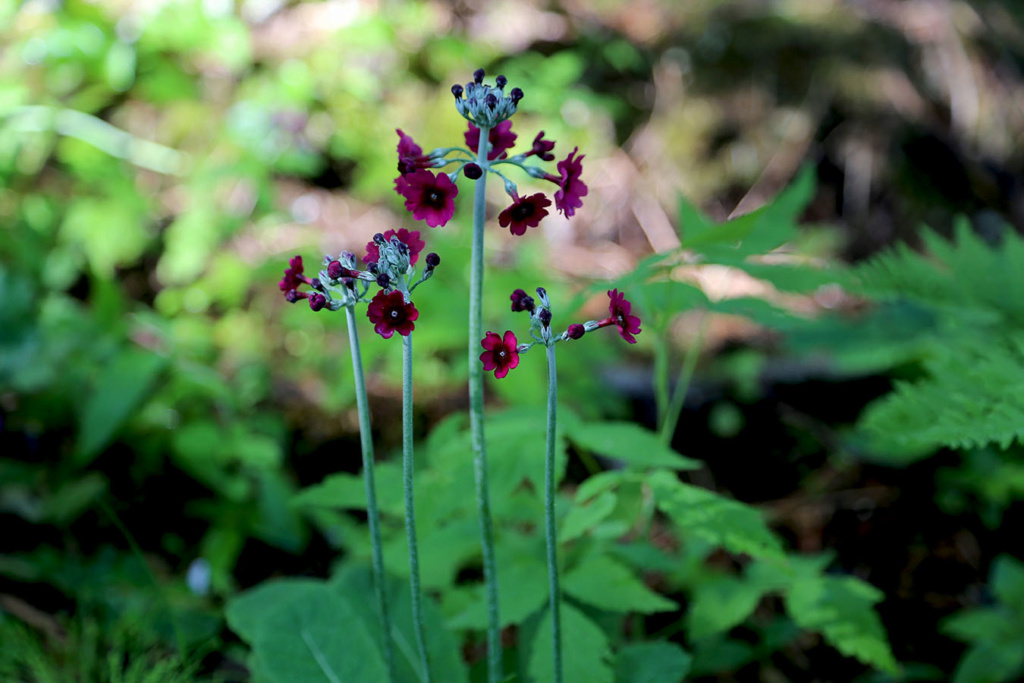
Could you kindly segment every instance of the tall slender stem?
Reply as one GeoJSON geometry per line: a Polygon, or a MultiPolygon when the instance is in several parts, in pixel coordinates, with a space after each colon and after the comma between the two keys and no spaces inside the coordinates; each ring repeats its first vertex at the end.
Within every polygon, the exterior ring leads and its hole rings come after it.
{"type": "MultiPolygon", "coordinates": [[[[697,360],[701,352],[709,323],[710,317],[709,313],[705,311],[699,325],[696,337],[691,345],[686,351],[672,397],[662,421],[659,435],[663,444],[670,445],[676,428],[695,369],[697,360]]],[[[668,353],[666,344],[666,355],[668,353]]]]}
{"type": "Polygon", "coordinates": [[[545,520],[552,637],[554,683],[563,683],[563,676],[560,609],[560,595],[557,556],[557,541],[555,523],[555,459],[557,384],[555,347],[552,343],[546,349],[547,355],[549,384],[548,388],[546,454],[545,461],[545,520]]]}
{"type": "Polygon", "coordinates": [[[386,581],[379,524],[379,513],[377,504],[374,469],[374,454],[364,374],[353,306],[345,306],[353,370],[357,407],[360,429],[360,439],[369,528],[371,539],[374,582],[381,622],[381,632],[382,648],[388,673],[388,680],[392,683],[396,682],[391,632],[391,624],[386,593],[386,581]]]}
{"type": "Polygon", "coordinates": [[[489,495],[488,472],[484,431],[483,367],[479,360],[480,341],[483,337],[482,320],[483,255],[489,139],[490,128],[480,128],[477,163],[484,172],[476,181],[474,201],[472,243],[468,353],[469,371],[469,396],[476,493],[480,524],[488,622],[487,636],[488,676],[489,683],[499,683],[503,679],[497,573],[489,495]]]}
{"type": "Polygon", "coordinates": [[[426,683],[430,683],[431,678],[422,611],[422,603],[414,502],[414,463],[413,418],[412,349],[412,338],[410,334],[402,337],[403,341],[403,406],[402,415],[403,437],[403,477],[406,533],[408,546],[410,567],[410,584],[414,629],[422,665],[422,680],[426,683]]]}

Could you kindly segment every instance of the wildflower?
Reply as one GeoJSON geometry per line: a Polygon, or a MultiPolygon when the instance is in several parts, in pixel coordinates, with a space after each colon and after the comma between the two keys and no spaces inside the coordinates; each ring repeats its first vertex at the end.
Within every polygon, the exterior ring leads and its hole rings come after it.
{"type": "Polygon", "coordinates": [[[403,336],[408,336],[414,329],[414,322],[418,317],[418,311],[412,302],[405,302],[403,293],[398,290],[387,292],[381,289],[370,302],[367,309],[367,317],[374,323],[376,332],[387,340],[396,332],[403,336]]]}
{"type": "Polygon", "coordinates": [[[608,324],[614,324],[618,327],[620,336],[629,343],[637,343],[634,335],[641,332],[640,326],[641,322],[640,318],[631,314],[631,303],[625,299],[624,293],[620,293],[616,288],[607,292],[610,299],[609,308],[612,317],[601,322],[602,327],[608,324]]]}
{"type": "Polygon", "coordinates": [[[285,271],[283,279],[279,283],[279,289],[287,294],[287,292],[295,290],[302,284],[309,284],[310,280],[303,275],[304,267],[301,255],[297,255],[289,260],[289,267],[285,271]]]}
{"type": "Polygon", "coordinates": [[[581,155],[573,159],[574,155],[578,152],[578,146],[562,161],[558,162],[557,166],[560,176],[545,173],[544,178],[558,185],[560,189],[554,195],[556,208],[568,218],[573,216],[576,209],[582,207],[582,197],[587,195],[588,189],[585,183],[579,178],[582,172],[582,166],[581,162],[585,155],[581,155]]]}
{"type": "Polygon", "coordinates": [[[513,193],[513,204],[499,214],[499,224],[503,227],[509,227],[512,235],[520,236],[525,234],[528,227],[537,227],[541,219],[549,214],[545,207],[551,206],[551,201],[542,193],[537,193],[525,198],[520,198],[517,193],[513,193]]]}
{"type": "Polygon", "coordinates": [[[394,180],[395,187],[397,194],[403,194],[403,190],[407,184],[405,176],[418,170],[432,167],[433,163],[429,156],[424,154],[422,149],[412,138],[400,129],[395,129],[400,138],[397,148],[399,177],[394,180]]]}
{"type": "MultiPolygon", "coordinates": [[[[410,264],[416,264],[419,254],[425,246],[425,242],[420,238],[420,231],[410,231],[403,228],[396,231],[389,229],[381,235],[383,243],[389,243],[393,237],[397,239],[408,247],[409,253],[410,264]]],[[[380,259],[379,245],[374,241],[369,241],[366,246],[366,254],[363,259],[364,263],[377,263],[380,259]]]]}
{"type": "Polygon", "coordinates": [[[429,170],[421,169],[402,177],[403,186],[400,192],[406,199],[405,204],[406,208],[413,213],[413,217],[418,220],[425,220],[429,227],[444,226],[454,216],[454,199],[458,193],[458,188],[445,173],[433,173],[429,170]]]}
{"type": "Polygon", "coordinates": [[[480,359],[483,363],[485,371],[495,370],[495,377],[499,379],[505,377],[511,369],[515,369],[519,363],[519,356],[516,335],[509,329],[502,337],[492,332],[487,332],[484,339],[480,342],[485,351],[480,355],[480,359]]]}
{"type": "Polygon", "coordinates": [[[550,153],[556,145],[555,141],[543,139],[544,131],[540,131],[533,141],[531,150],[522,156],[527,157],[534,155],[545,161],[551,161],[555,159],[554,155],[550,153]]]}
{"type": "Polygon", "coordinates": [[[327,300],[325,296],[317,291],[308,296],[309,304],[310,308],[315,312],[322,310],[323,308],[327,306],[327,300]]]}
{"type": "MultiPolygon", "coordinates": [[[[490,145],[488,153],[488,160],[503,159],[507,157],[507,151],[513,147],[518,136],[511,131],[512,124],[511,120],[505,120],[498,124],[490,130],[488,138],[490,145]]],[[[478,151],[480,129],[472,123],[468,123],[468,129],[464,135],[467,146],[476,154],[478,151]]]]}
{"type": "Polygon", "coordinates": [[[585,325],[576,323],[569,325],[566,332],[566,336],[570,339],[577,340],[583,337],[585,333],[585,325]]]}
{"type": "Polygon", "coordinates": [[[512,312],[516,312],[527,311],[532,312],[535,306],[533,298],[528,295],[523,289],[517,289],[509,296],[512,303],[511,308],[512,312]]]}

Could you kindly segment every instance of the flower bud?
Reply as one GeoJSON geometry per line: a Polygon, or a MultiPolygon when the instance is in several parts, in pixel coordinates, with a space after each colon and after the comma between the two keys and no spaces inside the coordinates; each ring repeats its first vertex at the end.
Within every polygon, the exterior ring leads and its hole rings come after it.
{"type": "Polygon", "coordinates": [[[323,286],[319,279],[320,278],[313,278],[310,282],[310,286],[315,290],[321,292],[325,291],[323,286]]]}
{"type": "Polygon", "coordinates": [[[503,89],[507,83],[507,78],[503,75],[498,75],[495,80],[496,85],[499,89],[503,89]]]}
{"type": "Polygon", "coordinates": [[[327,267],[327,273],[330,278],[334,279],[338,279],[342,277],[346,270],[339,261],[331,261],[327,267]]]}
{"type": "Polygon", "coordinates": [[[383,246],[386,242],[382,233],[376,233],[373,237],[373,242],[379,246],[383,246]]]}
{"type": "Polygon", "coordinates": [[[465,177],[471,180],[479,179],[483,173],[482,169],[476,163],[470,162],[465,165],[462,170],[465,177]]]}
{"type": "Polygon", "coordinates": [[[285,299],[290,303],[296,303],[300,298],[307,298],[294,289],[286,292],[285,295],[285,299]]]}
{"type": "Polygon", "coordinates": [[[498,97],[492,93],[488,93],[484,100],[486,105],[492,109],[496,107],[498,103],[498,97]]]}
{"type": "Polygon", "coordinates": [[[315,312],[322,310],[327,304],[327,299],[321,293],[314,293],[309,296],[309,307],[315,312]]]}
{"type": "Polygon", "coordinates": [[[477,85],[482,84],[485,73],[484,69],[480,68],[474,71],[474,81],[477,85]]]}
{"type": "Polygon", "coordinates": [[[390,284],[390,277],[385,273],[379,273],[376,278],[376,282],[380,287],[384,288],[388,288],[390,284]]]}
{"type": "Polygon", "coordinates": [[[549,309],[543,308],[538,312],[538,317],[540,321],[544,327],[549,327],[551,321],[552,315],[549,309]]]}
{"type": "Polygon", "coordinates": [[[464,91],[463,86],[456,84],[451,87],[451,91],[453,94],[456,100],[460,100],[464,91]]]}
{"type": "Polygon", "coordinates": [[[427,254],[425,261],[428,269],[432,269],[437,267],[440,263],[440,258],[438,254],[432,252],[427,254]]]}
{"type": "Polygon", "coordinates": [[[570,339],[577,340],[583,337],[586,330],[584,325],[576,323],[569,326],[566,332],[566,336],[570,339]]]}
{"type": "Polygon", "coordinates": [[[377,262],[372,261],[367,264],[366,270],[371,274],[376,275],[379,271],[379,267],[377,262]]]}
{"type": "Polygon", "coordinates": [[[516,106],[520,100],[525,96],[521,88],[517,87],[510,90],[509,97],[516,106]]]}

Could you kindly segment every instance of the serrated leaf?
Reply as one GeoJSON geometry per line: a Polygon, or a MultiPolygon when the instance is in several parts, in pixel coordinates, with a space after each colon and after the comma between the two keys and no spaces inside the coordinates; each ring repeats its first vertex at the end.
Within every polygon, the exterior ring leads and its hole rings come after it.
{"type": "Polygon", "coordinates": [[[587,503],[574,503],[563,520],[561,528],[558,534],[558,539],[561,544],[577,538],[591,529],[611,514],[616,507],[617,497],[613,491],[605,490],[587,503]]]}
{"type": "MultiPolygon", "coordinates": [[[[510,553],[499,546],[498,553],[498,565],[499,609],[502,626],[520,623],[543,606],[548,599],[548,578],[547,569],[543,561],[532,555],[510,553]]],[[[482,587],[473,590],[480,595],[473,601],[469,609],[458,615],[449,622],[452,627],[482,629],[487,627],[486,602],[484,598],[482,587]]]]}
{"type": "Polygon", "coordinates": [[[689,636],[695,640],[727,631],[743,622],[754,610],[760,602],[764,590],[752,582],[726,576],[714,578],[695,587],[687,617],[689,636]]]}
{"type": "Polygon", "coordinates": [[[787,612],[796,623],[803,628],[820,632],[828,642],[840,652],[869,665],[894,674],[899,668],[889,646],[885,631],[872,606],[884,597],[878,590],[852,577],[806,576],[793,583],[785,597],[787,612]]]}
{"type": "Polygon", "coordinates": [[[633,468],[667,467],[679,470],[698,469],[703,465],[699,462],[681,455],[662,443],[656,434],[636,424],[627,422],[592,422],[582,423],[569,434],[570,439],[579,445],[601,455],[618,460],[633,468]]]}
{"type": "Polygon", "coordinates": [[[693,657],[676,643],[659,641],[630,644],[620,650],[616,657],[616,683],[682,683],[689,672],[693,657]]]}
{"type": "Polygon", "coordinates": [[[679,606],[676,602],[658,594],[649,588],[626,567],[607,556],[599,556],[585,559],[581,564],[565,575],[562,581],[562,588],[567,595],[596,608],[614,612],[628,612],[651,613],[676,610],[679,606]]]}
{"type": "MultiPolygon", "coordinates": [[[[607,637],[598,626],[581,612],[570,605],[563,603],[560,609],[562,632],[563,672],[565,681],[593,683],[614,683],[614,673],[609,661],[611,654],[607,637]]],[[[535,683],[547,683],[554,679],[550,611],[545,611],[531,645],[528,668],[530,679],[535,683]]]]}
{"type": "Polygon", "coordinates": [[[83,466],[89,463],[113,438],[118,430],[147,395],[167,362],[166,358],[138,348],[130,347],[123,350],[102,370],[92,391],[84,400],[79,418],[79,431],[75,459],[76,465],[83,466]]]}
{"type": "Polygon", "coordinates": [[[681,482],[671,472],[654,472],[647,478],[653,490],[658,508],[672,519],[685,539],[688,534],[737,553],[745,553],[755,557],[782,557],[783,553],[778,538],[768,529],[760,512],[749,506],[723,497],[705,489],[681,482]]]}
{"type": "MultiPolygon", "coordinates": [[[[290,504],[299,508],[366,509],[366,492],[363,474],[339,473],[327,476],[321,483],[307,487],[292,497],[290,504]]],[[[399,515],[403,509],[401,496],[402,486],[402,475],[400,466],[393,463],[379,463],[374,469],[374,476],[378,499],[378,506],[382,511],[399,515]]]]}

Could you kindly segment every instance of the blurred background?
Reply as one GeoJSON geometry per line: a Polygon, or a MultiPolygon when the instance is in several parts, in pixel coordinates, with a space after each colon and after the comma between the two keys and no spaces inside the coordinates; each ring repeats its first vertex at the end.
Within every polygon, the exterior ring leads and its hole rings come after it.
{"type": "MultiPolygon", "coordinates": [[[[513,125],[523,146],[540,130],[557,141],[557,159],[579,145],[590,191],[575,218],[551,215],[522,239],[498,228],[496,216],[508,200],[493,182],[487,239],[486,328],[517,329],[506,299],[513,288],[548,287],[562,325],[602,316],[604,292],[652,256],[686,247],[688,211],[718,222],[762,208],[805,170],[798,234],[772,257],[842,272],[899,242],[920,247],[923,225],[950,236],[959,215],[985,245],[1024,228],[1024,8],[1012,0],[531,0],[501,1],[325,0],[2,1],[0,17],[0,628],[20,649],[85,672],[94,652],[144,650],[157,661],[173,630],[154,602],[173,602],[185,621],[176,637],[212,644],[196,670],[244,679],[236,640],[222,627],[221,600],[272,575],[326,575],[340,545],[287,501],[331,472],[359,470],[358,429],[343,316],[287,304],[276,287],[289,258],[300,253],[310,265],[345,248],[361,254],[374,232],[416,228],[444,263],[417,295],[416,428],[424,435],[445,416],[464,410],[470,203],[464,180],[454,221],[436,230],[414,222],[393,190],[398,127],[427,149],[461,144],[464,126],[448,90],[481,66],[526,91],[513,125]],[[126,615],[153,612],[151,628],[123,627],[126,615]]],[[[920,377],[921,350],[896,354],[877,345],[907,335],[905,310],[872,320],[872,344],[810,354],[770,323],[778,317],[850,319],[871,305],[832,284],[786,293],[726,266],[695,267],[680,275],[713,300],[762,298],[777,315],[636,308],[655,327],[630,348],[613,335],[595,335],[561,360],[561,399],[586,419],[618,417],[656,428],[659,383],[674,377],[689,350],[697,365],[673,444],[706,464],[693,481],[759,507],[795,551],[833,550],[840,567],[885,591],[880,612],[898,659],[921,662],[920,677],[937,681],[954,668],[966,646],[934,626],[959,609],[992,602],[985,586],[993,558],[1004,552],[1019,555],[1024,466],[1014,449],[968,456],[938,447],[922,459],[861,458],[849,435],[866,405],[892,390],[894,380],[920,377]]],[[[788,651],[748,647],[697,667],[702,680],[851,680],[865,671],[801,642],[788,651]]],[[[378,452],[386,460],[400,443],[400,345],[377,337],[361,329],[378,452]]],[[[544,364],[527,355],[518,371],[487,388],[494,406],[543,406],[544,364]]],[[[586,469],[570,455],[570,480],[586,469]]]]}

